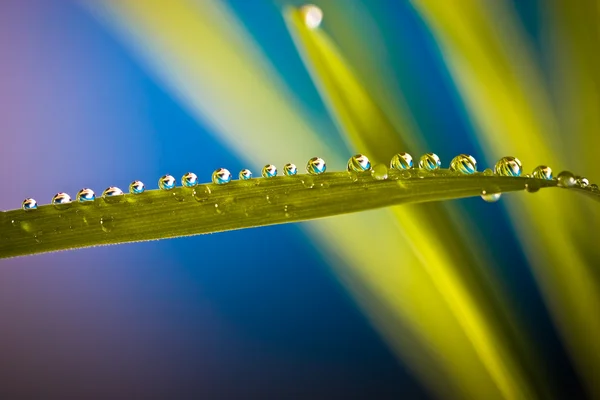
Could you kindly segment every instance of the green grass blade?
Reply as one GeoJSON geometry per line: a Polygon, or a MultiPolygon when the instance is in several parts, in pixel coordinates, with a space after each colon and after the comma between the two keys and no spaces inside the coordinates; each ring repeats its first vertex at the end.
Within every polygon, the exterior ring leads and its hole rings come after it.
{"type": "MultiPolygon", "coordinates": [[[[481,195],[482,189],[491,193],[521,191],[528,185],[542,188],[558,186],[556,182],[536,179],[477,175],[459,175],[446,170],[428,173],[421,170],[403,171],[390,170],[388,180],[375,180],[368,173],[358,174],[356,182],[345,172],[328,173],[316,176],[304,175],[289,177],[260,178],[247,181],[234,181],[226,185],[206,184],[191,188],[178,187],[170,191],[151,190],[139,195],[125,194],[110,202],[100,198],[89,204],[71,203],[69,208],[60,210],[51,205],[40,206],[37,210],[25,211],[18,209],[0,213],[0,258],[4,258],[85,247],[178,237],[308,220],[401,204],[444,200],[481,195]]],[[[600,193],[596,191],[580,190],[600,200],[600,193]]]]}

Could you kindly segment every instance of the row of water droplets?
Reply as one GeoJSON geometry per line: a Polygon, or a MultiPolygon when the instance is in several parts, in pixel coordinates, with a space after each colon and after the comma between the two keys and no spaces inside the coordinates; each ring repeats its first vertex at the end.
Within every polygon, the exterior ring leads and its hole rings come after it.
{"type": "MultiPolygon", "coordinates": [[[[567,188],[577,186],[598,192],[598,186],[590,183],[585,177],[578,177],[567,171],[560,172],[555,178],[550,167],[542,165],[535,168],[531,175],[524,176],[544,180],[557,180],[559,186],[567,188]]],[[[356,154],[350,158],[347,164],[347,170],[351,178],[356,182],[359,173],[370,172],[373,178],[379,180],[385,180],[388,176],[388,167],[382,163],[372,166],[367,156],[360,154],[356,154]]],[[[496,163],[494,170],[488,169],[484,170],[481,174],[488,176],[496,175],[500,176],[521,177],[523,170],[521,162],[515,157],[508,156],[502,158],[496,163]]],[[[472,155],[461,154],[451,160],[449,169],[454,172],[467,175],[477,173],[477,162],[472,155]]],[[[403,152],[394,155],[389,163],[392,170],[406,171],[406,178],[411,176],[409,170],[413,169],[414,165],[412,155],[403,152]]],[[[435,153],[426,153],[419,158],[418,169],[423,172],[433,172],[441,168],[441,160],[435,153]]],[[[307,162],[306,171],[312,175],[318,175],[324,173],[327,168],[325,161],[318,157],[313,157],[307,162]]],[[[230,171],[224,168],[219,168],[212,173],[212,180],[213,184],[223,185],[228,183],[233,179],[230,171]]],[[[96,198],[94,191],[88,188],[83,188],[77,193],[75,201],[84,204],[93,202],[96,198]]],[[[164,175],[159,179],[158,184],[159,189],[168,191],[176,188],[176,179],[171,175],[164,175]]],[[[67,193],[59,192],[52,199],[51,204],[58,208],[67,206],[73,201],[67,193]]],[[[182,187],[192,188],[199,184],[198,176],[191,171],[182,176],[181,181],[182,187]]],[[[108,202],[125,194],[119,187],[109,187],[103,191],[102,198],[108,202]]],[[[136,180],[129,185],[129,193],[135,195],[143,194],[146,188],[143,182],[136,180]]],[[[268,164],[262,168],[261,175],[265,178],[271,178],[279,175],[276,165],[268,164]]],[[[295,176],[298,172],[296,165],[289,163],[284,165],[282,173],[286,176],[295,176]]],[[[481,196],[485,201],[492,202],[499,200],[501,193],[493,193],[483,190],[481,196]]],[[[37,201],[28,197],[22,204],[22,209],[27,211],[37,209],[37,201]]],[[[249,169],[242,169],[238,175],[239,180],[249,180],[254,176],[249,169]]],[[[532,186],[527,188],[530,192],[538,191],[539,187],[532,186]]]]}
{"type": "MultiPolygon", "coordinates": [[[[306,166],[307,173],[314,175],[323,174],[326,170],[326,163],[322,158],[316,157],[312,157],[308,162],[306,166]]],[[[212,183],[222,185],[229,183],[232,179],[232,175],[230,171],[224,168],[219,168],[212,173],[212,183]]],[[[58,209],[62,209],[69,206],[73,201],[70,195],[64,192],[59,192],[52,197],[51,204],[58,209]]],[[[91,188],[83,188],[76,194],[75,201],[81,204],[90,204],[96,200],[96,194],[91,188]]],[[[105,201],[110,202],[117,199],[125,193],[119,188],[112,186],[103,191],[101,196],[105,201]]],[[[168,174],[161,177],[158,181],[158,188],[167,191],[174,189],[176,186],[176,178],[168,174]]],[[[181,187],[193,188],[199,184],[198,176],[192,172],[188,172],[181,177],[181,187]]],[[[144,193],[146,188],[142,181],[136,180],[129,185],[129,194],[138,195],[144,193]]],[[[267,178],[271,178],[278,175],[278,171],[276,165],[268,164],[263,167],[261,173],[262,177],[267,178]]],[[[38,205],[37,201],[32,198],[27,198],[22,203],[22,210],[29,211],[37,209],[38,205]]],[[[289,163],[283,166],[283,174],[286,176],[292,176],[297,175],[298,169],[295,164],[289,163]]],[[[249,180],[254,176],[249,169],[242,169],[238,175],[239,180],[249,180]]]]}

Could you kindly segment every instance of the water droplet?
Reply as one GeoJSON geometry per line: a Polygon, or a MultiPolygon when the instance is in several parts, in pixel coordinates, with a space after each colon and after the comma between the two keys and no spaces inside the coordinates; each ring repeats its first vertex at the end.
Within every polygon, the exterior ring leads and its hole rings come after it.
{"type": "Polygon", "coordinates": [[[277,172],[277,168],[274,165],[270,164],[266,165],[262,168],[262,176],[266,178],[271,178],[277,176],[278,170],[277,172]]]}
{"type": "Polygon", "coordinates": [[[212,192],[209,186],[203,185],[204,186],[199,186],[195,188],[193,193],[194,197],[197,201],[201,203],[205,203],[209,198],[212,192]]]}
{"type": "Polygon", "coordinates": [[[569,188],[575,186],[576,184],[576,180],[573,174],[569,171],[563,171],[558,174],[557,179],[558,177],[558,185],[565,188],[569,188]]]}
{"type": "Polygon", "coordinates": [[[540,180],[538,179],[528,179],[525,185],[525,190],[530,193],[534,193],[539,191],[541,188],[540,180]]]}
{"type": "Polygon", "coordinates": [[[121,196],[124,194],[122,190],[120,188],[116,187],[110,187],[106,189],[103,192],[102,196],[105,200],[109,198],[121,196]]]}
{"type": "Polygon", "coordinates": [[[216,184],[226,184],[230,182],[232,177],[230,171],[224,168],[220,168],[216,170],[215,170],[212,175],[212,182],[216,184]]]}
{"type": "Polygon", "coordinates": [[[159,189],[164,190],[171,190],[175,187],[176,181],[174,177],[168,174],[161,177],[158,182],[159,189]]]}
{"type": "Polygon", "coordinates": [[[350,158],[347,164],[347,171],[362,172],[367,171],[371,169],[371,164],[368,158],[364,155],[360,154],[356,154],[350,158]]]}
{"type": "Polygon", "coordinates": [[[488,193],[484,190],[483,192],[482,190],[481,198],[485,201],[489,203],[497,202],[501,197],[501,193],[488,193]]]}
{"type": "Polygon", "coordinates": [[[145,186],[143,182],[138,180],[134,180],[129,186],[129,192],[132,194],[140,194],[144,192],[145,190],[145,186]]]}
{"type": "Polygon", "coordinates": [[[324,160],[318,157],[312,157],[308,162],[306,168],[307,172],[312,175],[316,175],[324,173],[326,170],[326,164],[324,160]]]}
{"type": "Polygon", "coordinates": [[[251,171],[248,169],[242,169],[239,173],[239,179],[242,180],[247,180],[251,179],[253,175],[251,171]]]}
{"type": "Polygon", "coordinates": [[[436,154],[432,153],[426,153],[420,157],[419,166],[422,169],[424,169],[428,171],[433,171],[439,169],[441,165],[441,162],[439,158],[436,154]]]}
{"type": "Polygon", "coordinates": [[[184,174],[181,179],[181,183],[183,187],[193,187],[197,185],[198,183],[198,178],[196,174],[192,172],[187,172],[189,173],[184,174]]]}
{"type": "Polygon", "coordinates": [[[95,199],[95,194],[93,190],[88,188],[83,188],[77,193],[76,197],[76,201],[80,203],[90,203],[94,201],[95,199]]]}
{"type": "Polygon", "coordinates": [[[302,181],[303,186],[308,189],[312,189],[314,186],[314,179],[310,176],[303,176],[302,181]]]}
{"type": "Polygon", "coordinates": [[[115,223],[114,222],[114,218],[111,216],[102,216],[100,220],[101,227],[103,231],[108,233],[112,231],[114,228],[115,223]]]}
{"type": "Polygon", "coordinates": [[[52,199],[51,203],[55,208],[60,209],[65,209],[69,207],[71,202],[71,198],[67,193],[61,192],[56,194],[55,194],[52,199]]]}
{"type": "Polygon", "coordinates": [[[26,211],[34,210],[37,209],[37,203],[35,199],[31,198],[26,198],[22,203],[22,204],[21,208],[26,211]]]}
{"type": "Polygon", "coordinates": [[[598,191],[599,189],[598,185],[596,184],[591,184],[589,187],[590,190],[594,191],[598,191]]]}
{"type": "Polygon", "coordinates": [[[519,177],[522,172],[522,165],[520,161],[516,158],[511,156],[501,158],[496,164],[495,167],[495,172],[497,175],[504,176],[519,177]]]}
{"type": "Polygon", "coordinates": [[[554,179],[553,178],[552,170],[549,166],[540,165],[534,169],[532,173],[532,177],[539,179],[550,180],[554,179]]]}
{"type": "Polygon", "coordinates": [[[374,179],[379,180],[384,180],[388,178],[388,170],[386,165],[384,164],[376,164],[372,169],[371,174],[374,179]]]}
{"type": "Polygon", "coordinates": [[[577,177],[576,179],[576,183],[579,187],[584,188],[588,187],[589,185],[589,181],[587,178],[583,177],[577,177]]]}
{"type": "Polygon", "coordinates": [[[403,152],[397,154],[392,157],[390,164],[390,168],[400,170],[413,169],[413,159],[411,155],[407,153],[403,152]]]}
{"type": "Polygon", "coordinates": [[[303,18],[305,25],[310,29],[315,29],[319,27],[321,23],[323,18],[323,14],[322,10],[318,7],[312,4],[308,4],[303,6],[299,10],[303,18]]]}
{"type": "Polygon", "coordinates": [[[452,159],[450,166],[450,170],[464,174],[474,174],[477,170],[477,164],[475,159],[472,155],[461,154],[452,159]]]}
{"type": "Polygon", "coordinates": [[[289,176],[293,176],[297,174],[297,166],[291,163],[287,163],[289,164],[285,164],[283,169],[284,173],[284,175],[289,176]]]}
{"type": "Polygon", "coordinates": [[[483,171],[483,175],[486,176],[493,176],[494,174],[493,170],[489,168],[487,168],[483,171]]]}

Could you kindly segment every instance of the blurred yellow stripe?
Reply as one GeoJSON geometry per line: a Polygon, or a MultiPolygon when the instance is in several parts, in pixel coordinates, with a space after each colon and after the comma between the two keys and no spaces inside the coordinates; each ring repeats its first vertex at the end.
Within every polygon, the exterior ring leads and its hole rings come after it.
{"type": "MultiPolygon", "coordinates": [[[[482,366],[487,369],[504,397],[513,398],[523,396],[528,392],[527,385],[519,375],[518,363],[494,330],[494,324],[490,318],[485,318],[485,293],[479,292],[476,300],[464,279],[459,276],[458,259],[467,264],[472,263],[467,250],[453,259],[447,249],[460,247],[460,240],[451,230],[451,221],[434,204],[426,207],[398,207],[393,210],[404,234],[412,244],[416,252],[420,255],[421,265],[429,275],[439,292],[481,359],[482,366]]],[[[365,90],[358,82],[326,34],[319,30],[312,30],[304,26],[302,12],[289,8],[286,15],[298,46],[302,51],[306,63],[312,70],[313,79],[320,85],[322,96],[328,101],[330,109],[355,147],[365,151],[377,161],[388,162],[392,154],[406,148],[398,134],[378,107],[374,104],[365,90]]],[[[469,381],[469,371],[452,372],[462,384],[469,381]]],[[[410,132],[404,132],[403,138],[410,137],[410,132]]],[[[420,317],[427,318],[427,314],[420,317]]]]}
{"type": "MultiPolygon", "coordinates": [[[[466,0],[453,8],[440,1],[417,0],[412,3],[430,26],[440,45],[442,52],[476,126],[489,163],[494,163],[500,156],[511,155],[518,156],[529,171],[539,164],[549,164],[557,173],[569,165],[577,166],[577,158],[584,154],[587,139],[585,135],[577,137],[571,132],[558,132],[555,114],[548,100],[548,93],[528,49],[528,45],[520,31],[516,16],[506,3],[466,0]],[[570,155],[562,149],[570,147],[571,142],[579,150],[570,155]]],[[[541,193],[531,197],[516,196],[505,201],[527,256],[533,266],[542,290],[562,333],[570,347],[581,374],[587,377],[589,388],[598,395],[598,388],[593,388],[593,375],[600,370],[600,343],[596,340],[600,335],[600,319],[591,317],[600,309],[600,297],[592,263],[600,260],[597,243],[592,249],[590,238],[598,220],[598,211],[589,213],[589,200],[572,196],[568,193],[541,193]]],[[[575,67],[569,74],[579,74],[575,67]]]]}

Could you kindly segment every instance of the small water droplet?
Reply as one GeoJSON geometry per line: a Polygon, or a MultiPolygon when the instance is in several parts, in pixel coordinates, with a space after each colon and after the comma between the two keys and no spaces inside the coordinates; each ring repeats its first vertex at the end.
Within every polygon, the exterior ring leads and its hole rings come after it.
{"type": "Polygon", "coordinates": [[[413,160],[412,156],[408,153],[403,152],[397,154],[392,157],[390,164],[390,168],[400,170],[413,169],[413,160]]]}
{"type": "Polygon", "coordinates": [[[232,178],[230,171],[224,168],[220,168],[216,170],[215,170],[212,175],[212,181],[213,183],[221,185],[222,184],[226,184],[230,182],[232,178]]]}
{"type": "Polygon", "coordinates": [[[38,208],[36,200],[32,198],[28,198],[24,200],[23,201],[21,207],[23,210],[28,211],[34,210],[38,208]]]}
{"type": "Polygon", "coordinates": [[[350,179],[352,182],[356,182],[358,179],[358,173],[352,170],[348,170],[348,175],[350,179]]]}
{"type": "Polygon", "coordinates": [[[265,178],[271,178],[277,176],[278,170],[277,172],[277,168],[274,165],[270,164],[266,165],[262,168],[262,176],[265,178]]]}
{"type": "Polygon", "coordinates": [[[587,178],[583,177],[576,177],[576,182],[577,186],[582,187],[580,188],[585,188],[589,186],[589,181],[587,178]]]}
{"type": "Polygon", "coordinates": [[[544,165],[540,165],[533,170],[532,175],[533,178],[547,180],[552,180],[553,178],[552,169],[549,167],[544,165]]]}
{"type": "Polygon", "coordinates": [[[114,223],[114,218],[111,216],[102,216],[100,220],[101,227],[103,231],[108,233],[112,231],[114,229],[115,221],[114,223]]]}
{"type": "Polygon", "coordinates": [[[187,172],[187,173],[183,175],[181,179],[181,183],[183,187],[193,187],[197,185],[198,183],[198,178],[196,174],[192,172],[187,172]]]}
{"type": "MultiPolygon", "coordinates": [[[[182,188],[177,188],[173,190],[172,194],[173,198],[179,202],[181,202],[185,201],[186,193],[184,193],[182,188]]],[[[186,191],[188,194],[190,193],[186,191]]]]}
{"type": "Polygon", "coordinates": [[[495,172],[497,175],[504,176],[519,177],[522,172],[522,165],[520,161],[516,158],[511,156],[501,158],[496,164],[495,167],[495,172]]]}
{"type": "Polygon", "coordinates": [[[594,192],[599,190],[599,188],[597,184],[591,184],[589,187],[590,190],[594,191],[594,192]]]}
{"type": "Polygon", "coordinates": [[[122,200],[123,192],[120,188],[116,187],[109,187],[103,191],[102,197],[106,203],[114,203],[118,202],[122,200]]]}
{"type": "Polygon", "coordinates": [[[402,179],[410,179],[412,176],[411,172],[407,170],[403,171],[402,171],[400,175],[402,179]]]}
{"type": "Polygon", "coordinates": [[[360,154],[356,154],[350,158],[347,164],[347,172],[356,172],[361,173],[359,172],[369,171],[371,168],[371,164],[368,158],[364,155],[360,154]]]}
{"type": "Polygon", "coordinates": [[[527,192],[532,193],[538,192],[541,188],[541,184],[539,179],[528,179],[526,183],[525,184],[525,189],[527,192]]]}
{"type": "Polygon", "coordinates": [[[388,177],[388,169],[386,165],[384,164],[377,164],[375,165],[374,165],[371,171],[371,174],[374,179],[379,180],[386,180],[388,177]]]}
{"type": "Polygon", "coordinates": [[[321,158],[317,157],[312,157],[308,162],[306,168],[306,170],[309,174],[314,175],[318,175],[323,173],[326,172],[326,165],[325,161],[321,158]]]}
{"type": "Polygon", "coordinates": [[[239,179],[242,180],[247,180],[251,179],[253,175],[251,171],[248,169],[242,169],[239,173],[239,179]]]}
{"type": "Polygon", "coordinates": [[[319,27],[321,23],[323,18],[323,14],[322,10],[318,7],[312,4],[303,5],[299,10],[303,18],[305,25],[310,29],[315,29],[319,27]]]}
{"type": "Polygon", "coordinates": [[[432,153],[426,153],[420,157],[419,166],[422,169],[429,171],[433,171],[439,169],[441,165],[441,162],[439,158],[436,154],[432,153]]]}
{"type": "Polygon", "coordinates": [[[85,203],[89,204],[95,201],[95,194],[93,190],[88,188],[83,188],[77,193],[76,197],[76,201],[80,203],[85,203]]]}
{"type": "Polygon", "coordinates": [[[303,176],[302,181],[303,186],[308,189],[312,189],[314,186],[314,179],[310,176],[303,176]]]}
{"type": "Polygon", "coordinates": [[[558,177],[558,186],[565,188],[569,188],[575,186],[576,184],[576,180],[573,174],[569,171],[563,171],[558,174],[557,179],[558,177]]]}
{"type": "Polygon", "coordinates": [[[129,192],[132,194],[140,194],[144,192],[145,190],[145,186],[143,182],[138,180],[134,180],[129,186],[129,192]]]}
{"type": "Polygon", "coordinates": [[[63,192],[59,192],[53,196],[51,203],[55,208],[62,210],[69,208],[71,204],[71,198],[68,194],[63,192]]]}
{"type": "Polygon", "coordinates": [[[159,179],[158,184],[159,189],[164,190],[171,190],[175,187],[176,183],[176,182],[175,178],[171,175],[168,174],[163,176],[159,179]]]}
{"type": "Polygon", "coordinates": [[[489,203],[497,202],[501,197],[501,193],[489,193],[484,190],[481,194],[481,198],[485,201],[489,203]]]}
{"type": "Polygon", "coordinates": [[[197,201],[201,203],[205,203],[209,198],[212,192],[209,186],[203,185],[195,188],[193,193],[194,197],[197,201]]]}
{"type": "Polygon", "coordinates": [[[289,176],[293,176],[297,174],[297,166],[291,163],[287,163],[289,164],[285,164],[283,169],[284,173],[284,175],[289,176]]]}
{"type": "Polygon", "coordinates": [[[451,160],[450,166],[450,170],[464,174],[472,174],[477,172],[477,164],[475,159],[472,155],[460,154],[451,160]]]}
{"type": "Polygon", "coordinates": [[[486,176],[493,176],[494,174],[493,170],[489,168],[487,168],[483,171],[483,175],[486,176]]]}

